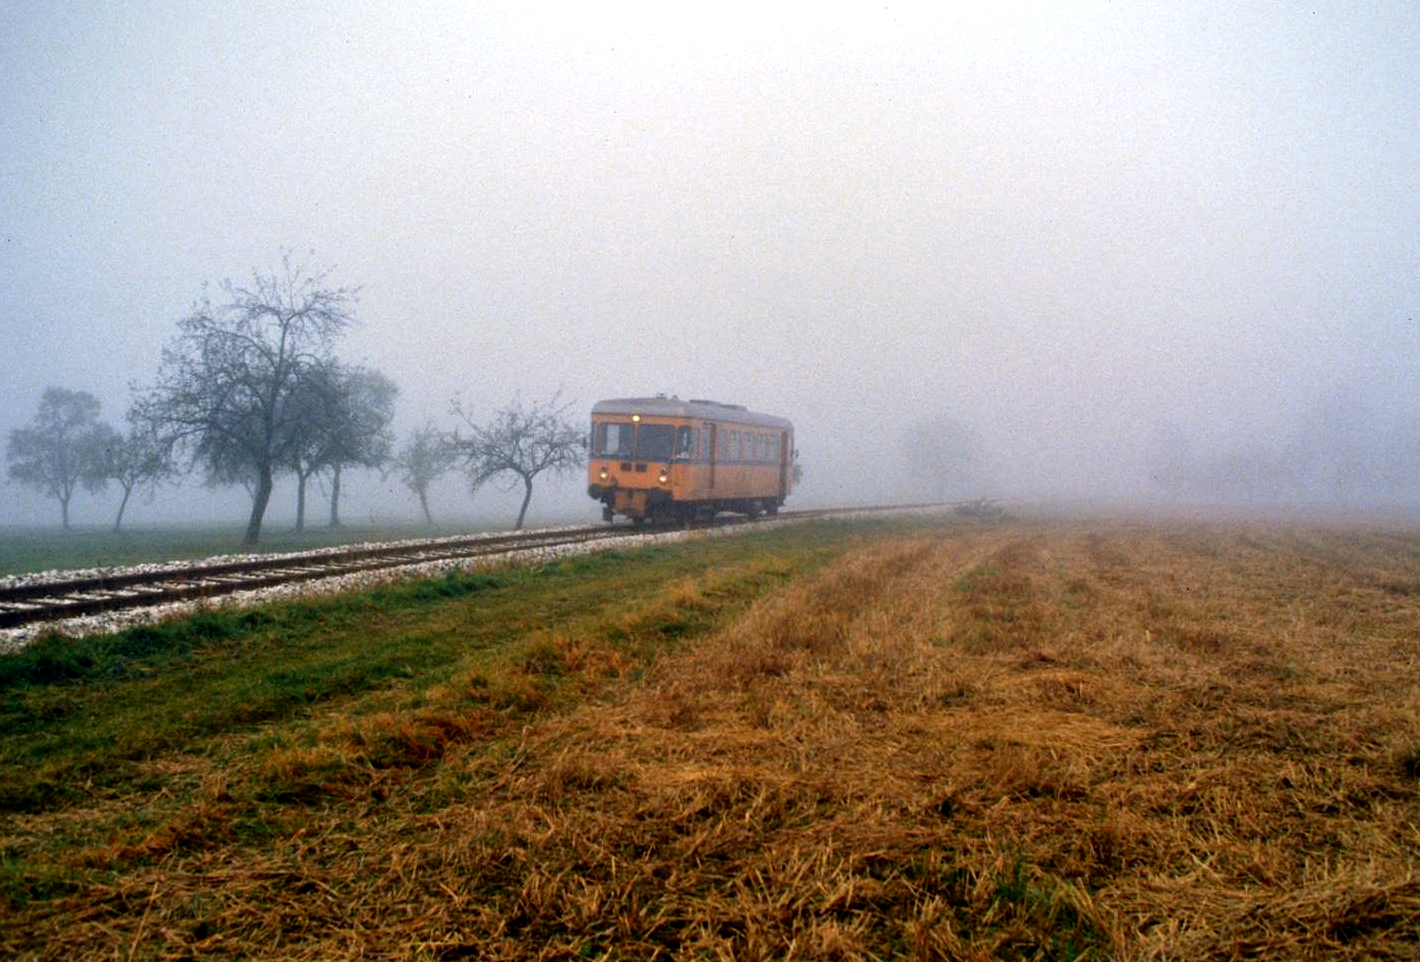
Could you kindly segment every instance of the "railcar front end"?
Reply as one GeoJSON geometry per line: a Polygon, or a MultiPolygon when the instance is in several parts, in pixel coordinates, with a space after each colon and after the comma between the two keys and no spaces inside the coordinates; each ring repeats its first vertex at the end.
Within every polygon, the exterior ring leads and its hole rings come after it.
{"type": "Polygon", "coordinates": [[[754,516],[762,512],[775,513],[790,493],[793,482],[793,426],[788,420],[717,402],[658,397],[601,400],[592,409],[588,494],[603,504],[603,519],[610,521],[620,514],[636,523],[686,521],[728,510],[754,516]]]}

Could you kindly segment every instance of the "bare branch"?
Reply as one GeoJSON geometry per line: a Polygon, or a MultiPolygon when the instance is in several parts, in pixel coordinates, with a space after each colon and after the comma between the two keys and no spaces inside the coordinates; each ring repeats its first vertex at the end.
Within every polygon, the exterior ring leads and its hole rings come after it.
{"type": "Polygon", "coordinates": [[[522,484],[524,496],[515,527],[521,529],[532,494],[534,478],[545,473],[561,475],[575,472],[585,461],[585,441],[583,432],[568,421],[567,414],[573,402],[560,403],[559,392],[546,402],[526,404],[517,396],[505,407],[495,412],[491,420],[480,425],[458,401],[452,403],[452,412],[463,421],[470,433],[465,437],[455,433],[449,441],[450,446],[464,466],[472,493],[500,477],[506,476],[509,491],[522,484]]]}
{"type": "Polygon", "coordinates": [[[352,324],[358,290],[328,287],[329,270],[312,272],[283,252],[281,269],[267,276],[255,271],[249,287],[223,282],[226,303],[215,307],[205,293],[178,324],[179,334],[165,349],[157,381],[138,392],[134,413],[146,423],[153,425],[164,442],[187,456],[190,465],[203,465],[210,482],[251,484],[255,493],[246,535],[247,543],[257,541],[274,474],[290,465],[303,444],[303,392],[309,392],[315,372],[332,362],[332,342],[352,324]]]}

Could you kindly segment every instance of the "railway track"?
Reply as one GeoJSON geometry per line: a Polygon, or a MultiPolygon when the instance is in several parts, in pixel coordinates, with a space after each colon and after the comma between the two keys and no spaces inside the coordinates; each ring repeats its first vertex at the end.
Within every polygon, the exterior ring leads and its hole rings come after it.
{"type": "MultiPolygon", "coordinates": [[[[300,553],[265,558],[212,563],[150,571],[121,571],[93,576],[0,587],[0,629],[17,628],[59,620],[221,596],[250,590],[443,561],[473,560],[535,549],[587,543],[606,539],[654,535],[684,528],[634,528],[599,525],[579,528],[552,529],[376,546],[354,546],[343,550],[300,553]]],[[[763,520],[796,521],[858,513],[878,513],[954,506],[965,502],[938,503],[780,512],[763,520]]],[[[755,523],[738,516],[694,524],[693,529],[717,528],[755,523]]]]}

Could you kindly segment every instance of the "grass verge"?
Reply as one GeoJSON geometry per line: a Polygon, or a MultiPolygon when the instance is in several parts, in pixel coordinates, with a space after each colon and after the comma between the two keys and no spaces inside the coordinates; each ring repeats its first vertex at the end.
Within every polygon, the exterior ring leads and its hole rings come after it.
{"type": "Polygon", "coordinates": [[[138,525],[115,533],[107,527],[78,526],[66,532],[58,527],[0,527],[0,576],[56,569],[103,568],[188,559],[255,551],[259,553],[293,552],[349,544],[462,535],[487,529],[475,525],[355,524],[332,528],[318,524],[298,533],[282,524],[268,524],[263,531],[261,543],[253,549],[243,546],[244,526],[214,527],[176,524],[138,525]]]}

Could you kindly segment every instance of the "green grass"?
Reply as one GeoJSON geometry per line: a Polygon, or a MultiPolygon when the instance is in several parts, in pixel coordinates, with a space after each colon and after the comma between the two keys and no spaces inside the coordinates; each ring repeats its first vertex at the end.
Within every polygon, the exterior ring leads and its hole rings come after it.
{"type": "Polygon", "coordinates": [[[629,551],[608,551],[544,564],[392,585],[366,592],[240,611],[209,611],[187,619],[83,638],[48,637],[0,661],[0,811],[35,811],[132,786],[148,761],[170,754],[209,754],[224,739],[245,738],[264,726],[288,743],[318,715],[377,713],[400,699],[438,699],[426,693],[457,679],[468,688],[457,697],[484,701],[500,710],[534,709],[549,703],[565,671],[569,639],[591,639],[616,649],[616,657],[645,664],[660,650],[703,632],[762,592],[882,525],[860,522],[788,529],[629,551]],[[676,585],[708,585],[704,597],[677,601],[676,585]],[[480,694],[470,678],[493,679],[480,694]]]}
{"type": "Polygon", "coordinates": [[[490,529],[476,525],[348,525],[333,529],[319,525],[297,533],[285,525],[272,523],[264,526],[261,543],[253,548],[242,545],[243,525],[221,526],[154,525],[138,526],[116,533],[105,528],[77,527],[67,532],[55,527],[0,528],[0,576],[47,570],[121,566],[175,560],[184,560],[251,551],[263,553],[298,551],[346,544],[461,535],[490,529]]]}

